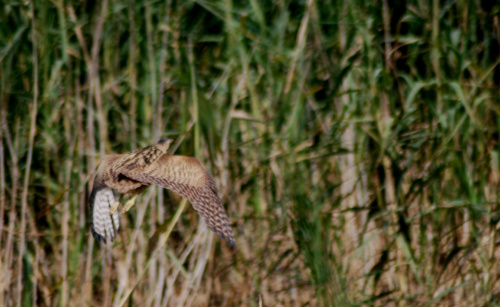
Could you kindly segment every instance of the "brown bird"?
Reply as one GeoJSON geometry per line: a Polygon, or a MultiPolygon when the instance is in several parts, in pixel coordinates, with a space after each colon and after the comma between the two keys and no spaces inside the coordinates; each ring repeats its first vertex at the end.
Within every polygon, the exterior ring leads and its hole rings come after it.
{"type": "Polygon", "coordinates": [[[116,200],[112,189],[127,196],[132,196],[125,206],[124,211],[128,211],[135,202],[135,196],[144,191],[147,186],[154,184],[173,191],[190,201],[196,211],[201,215],[208,225],[220,238],[225,239],[234,249],[236,245],[235,239],[225,211],[219,198],[213,179],[200,162],[196,158],[192,157],[166,154],[172,140],[161,140],[158,144],[123,154],[110,154],[104,157],[96,172],[93,188],[90,196],[91,216],[91,230],[94,237],[100,241],[106,243],[106,235],[112,242],[115,236],[114,225],[119,232],[119,222],[117,209],[119,204],[116,200]]]}

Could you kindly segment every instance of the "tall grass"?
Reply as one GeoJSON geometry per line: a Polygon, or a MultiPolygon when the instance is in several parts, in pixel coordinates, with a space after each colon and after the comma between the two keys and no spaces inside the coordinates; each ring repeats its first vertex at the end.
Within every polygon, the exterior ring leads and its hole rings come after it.
{"type": "Polygon", "coordinates": [[[50,306],[171,306],[175,305],[248,306],[384,305],[411,306],[500,306],[500,271],[497,264],[499,208],[500,5],[485,1],[451,2],[414,0],[409,2],[317,1],[109,1],[35,1],[27,2],[5,1],[0,6],[0,306],[50,306]],[[151,187],[129,213],[121,214],[122,231],[113,244],[100,245],[90,236],[88,197],[96,167],[105,153],[127,151],[151,144],[162,137],[175,138],[176,153],[198,157],[213,175],[234,229],[238,247],[234,252],[210,233],[193,210],[175,194],[151,187]]]}

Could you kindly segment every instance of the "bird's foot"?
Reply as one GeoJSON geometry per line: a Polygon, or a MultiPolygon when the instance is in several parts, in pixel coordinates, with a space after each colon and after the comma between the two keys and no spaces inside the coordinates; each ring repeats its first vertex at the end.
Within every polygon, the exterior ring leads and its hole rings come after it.
{"type": "Polygon", "coordinates": [[[124,209],[123,207],[122,213],[124,213],[130,210],[131,207],[135,205],[135,203],[137,195],[135,195],[129,199],[125,204],[124,209]]]}
{"type": "Polygon", "coordinates": [[[118,208],[120,204],[119,200],[118,202],[117,200],[112,206],[110,209],[110,215],[114,214],[118,208]]]}

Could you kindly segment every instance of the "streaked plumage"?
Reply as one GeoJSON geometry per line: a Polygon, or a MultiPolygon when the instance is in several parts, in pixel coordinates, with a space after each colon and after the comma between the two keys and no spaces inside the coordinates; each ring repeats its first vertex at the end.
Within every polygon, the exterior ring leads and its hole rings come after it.
{"type": "Polygon", "coordinates": [[[173,191],[190,201],[196,211],[204,218],[209,228],[221,238],[226,240],[232,247],[236,247],[234,236],[225,211],[217,194],[217,190],[212,178],[203,166],[196,158],[184,156],[166,154],[171,140],[162,140],[158,144],[150,146],[125,154],[112,154],[105,156],[96,173],[92,192],[90,197],[91,213],[91,230],[94,237],[101,241],[106,242],[106,236],[112,241],[115,236],[113,225],[119,230],[118,212],[111,213],[110,209],[116,202],[112,189],[122,194],[129,196],[141,193],[148,185],[155,184],[173,191]]]}

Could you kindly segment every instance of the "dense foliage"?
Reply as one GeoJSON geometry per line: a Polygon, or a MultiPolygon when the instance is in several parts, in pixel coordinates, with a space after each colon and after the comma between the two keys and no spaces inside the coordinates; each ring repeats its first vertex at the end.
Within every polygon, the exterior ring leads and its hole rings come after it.
{"type": "Polygon", "coordinates": [[[0,306],[75,306],[168,306],[209,305],[213,306],[396,305],[403,306],[444,305],[457,306],[500,305],[500,267],[496,263],[498,241],[500,164],[499,132],[500,128],[500,4],[489,1],[328,1],[324,0],[176,1],[45,1],[2,1],[0,12],[0,306]],[[235,252],[205,228],[195,211],[175,194],[151,187],[130,212],[121,215],[122,231],[113,244],[101,245],[90,235],[88,197],[96,167],[105,153],[127,151],[151,144],[164,136],[178,141],[177,154],[196,156],[213,175],[234,229],[238,247],[235,252]]]}

